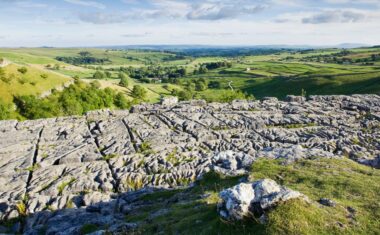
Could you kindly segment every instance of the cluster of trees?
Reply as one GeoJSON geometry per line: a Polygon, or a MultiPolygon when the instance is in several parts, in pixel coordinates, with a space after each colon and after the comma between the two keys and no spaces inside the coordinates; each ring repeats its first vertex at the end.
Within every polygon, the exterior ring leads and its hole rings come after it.
{"type": "Polygon", "coordinates": [[[78,65],[99,64],[103,64],[111,62],[108,58],[97,58],[91,55],[91,53],[86,51],[81,51],[83,52],[79,52],[79,56],[75,57],[70,57],[60,56],[56,57],[56,60],[64,62],[69,64],[78,65]]]}
{"type": "Polygon", "coordinates": [[[207,90],[208,86],[208,82],[203,78],[198,78],[200,79],[194,79],[190,80],[185,83],[185,89],[189,91],[203,91],[207,90]]]}
{"type": "Polygon", "coordinates": [[[197,57],[207,57],[212,56],[219,57],[235,57],[255,55],[266,55],[278,53],[289,52],[294,52],[299,50],[294,49],[280,48],[269,48],[257,46],[258,47],[225,47],[203,48],[176,48],[175,51],[168,49],[167,52],[173,52],[179,55],[197,57]]]}
{"type": "MultiPolygon", "coordinates": [[[[175,89],[171,89],[171,95],[176,96],[182,101],[194,99],[204,99],[209,102],[230,102],[237,99],[254,99],[254,97],[246,94],[239,90],[223,89],[221,82],[216,80],[208,81],[203,78],[197,78],[199,79],[194,79],[186,81],[182,84],[184,89],[183,90],[175,89]],[[217,92],[210,93],[206,93],[202,92],[209,88],[214,89],[218,89],[217,92]]],[[[168,89],[168,86],[165,87],[168,89]]]]}
{"type": "Polygon", "coordinates": [[[96,82],[89,84],[76,80],[74,84],[65,89],[61,92],[53,91],[52,95],[45,98],[39,98],[35,96],[22,96],[14,97],[14,102],[17,108],[17,112],[24,117],[30,119],[46,118],[59,116],[74,115],[80,115],[92,110],[107,108],[116,108],[125,109],[130,108],[131,105],[139,101],[136,100],[130,102],[123,93],[118,93],[109,88],[104,89],[100,89],[100,84],[96,82]]]}
{"type": "Polygon", "coordinates": [[[329,63],[342,64],[353,64],[357,63],[367,65],[373,65],[374,62],[379,61],[380,61],[380,54],[373,54],[370,56],[362,58],[354,58],[346,57],[349,55],[354,53],[352,52],[347,50],[343,50],[343,51],[336,53],[335,53],[328,55],[315,55],[306,57],[301,60],[302,61],[306,61],[306,62],[310,61],[321,62],[329,63]]]}
{"type": "Polygon", "coordinates": [[[220,62],[214,62],[204,63],[200,65],[198,69],[195,69],[193,73],[196,74],[204,74],[208,72],[208,70],[211,70],[221,68],[228,68],[232,67],[232,63],[227,61],[222,61],[220,62]]]}
{"type": "Polygon", "coordinates": [[[149,82],[153,79],[160,79],[162,82],[167,83],[178,83],[178,78],[184,77],[186,74],[186,69],[183,67],[171,67],[153,66],[149,66],[147,67],[136,68],[132,67],[121,67],[118,69],[112,69],[113,71],[117,70],[120,72],[126,73],[129,77],[140,80],[140,81],[145,82],[149,82]]]}
{"type": "Polygon", "coordinates": [[[103,72],[99,70],[97,70],[93,75],[93,79],[99,79],[110,78],[112,77],[112,73],[108,71],[103,72]]]}

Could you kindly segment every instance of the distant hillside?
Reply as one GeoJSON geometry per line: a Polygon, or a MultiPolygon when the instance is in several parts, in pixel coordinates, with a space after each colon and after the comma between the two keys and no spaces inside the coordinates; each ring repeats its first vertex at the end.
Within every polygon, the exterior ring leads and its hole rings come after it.
{"type": "Polygon", "coordinates": [[[50,90],[61,86],[71,80],[70,78],[60,74],[44,69],[38,68],[33,66],[25,65],[10,64],[6,66],[1,68],[2,72],[0,75],[0,98],[7,102],[12,102],[13,96],[20,95],[40,95],[45,92],[50,90]]]}

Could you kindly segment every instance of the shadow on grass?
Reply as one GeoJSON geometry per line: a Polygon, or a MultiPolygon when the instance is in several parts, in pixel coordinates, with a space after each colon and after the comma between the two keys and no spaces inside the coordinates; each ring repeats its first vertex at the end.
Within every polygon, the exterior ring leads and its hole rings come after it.
{"type": "Polygon", "coordinates": [[[263,79],[257,81],[253,80],[247,81],[246,87],[242,89],[245,92],[253,95],[257,98],[262,98],[268,96],[273,96],[281,99],[290,94],[299,95],[301,94],[302,89],[305,89],[308,95],[342,95],[357,94],[376,93],[380,93],[380,77],[374,77],[374,78],[352,81],[348,82],[339,80],[342,76],[324,77],[312,77],[284,78],[272,78],[267,80],[263,79]]]}

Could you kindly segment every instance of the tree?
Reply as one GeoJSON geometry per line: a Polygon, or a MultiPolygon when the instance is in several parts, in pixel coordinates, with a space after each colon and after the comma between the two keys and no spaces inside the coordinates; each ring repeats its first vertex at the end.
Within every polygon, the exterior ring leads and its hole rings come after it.
{"type": "Polygon", "coordinates": [[[60,65],[59,64],[55,64],[53,68],[55,70],[59,70],[60,69],[60,65]]]}
{"type": "Polygon", "coordinates": [[[126,78],[125,74],[123,72],[119,72],[118,75],[118,79],[126,78]]]}
{"type": "Polygon", "coordinates": [[[205,79],[201,78],[199,79],[195,82],[195,90],[198,91],[203,91],[207,89],[207,81],[206,83],[205,79]]]}
{"type": "Polygon", "coordinates": [[[130,102],[128,101],[126,97],[123,93],[120,92],[115,96],[114,103],[118,108],[123,109],[129,109],[131,106],[130,102]]]}
{"type": "Polygon", "coordinates": [[[196,88],[194,83],[190,81],[187,81],[187,83],[185,85],[186,90],[191,91],[191,92],[195,90],[195,88],[196,88]]]}
{"type": "Polygon", "coordinates": [[[47,79],[48,78],[48,74],[41,74],[40,77],[44,79],[47,79]]]}
{"type": "Polygon", "coordinates": [[[83,57],[87,57],[91,56],[91,53],[87,51],[82,51],[78,53],[79,55],[83,57]]]}
{"type": "Polygon", "coordinates": [[[112,77],[112,73],[108,71],[107,72],[106,70],[105,75],[107,78],[111,78],[112,77]]]}
{"type": "Polygon", "coordinates": [[[179,68],[177,72],[178,72],[181,77],[185,76],[186,74],[186,69],[182,67],[180,68],[179,68]]]}
{"type": "Polygon", "coordinates": [[[17,69],[18,71],[19,72],[23,74],[24,74],[29,70],[25,67],[22,67],[17,69]]]}
{"type": "Polygon", "coordinates": [[[61,95],[60,102],[62,103],[62,107],[66,115],[75,115],[82,114],[83,112],[83,108],[80,102],[71,94],[67,92],[68,93],[64,93],[61,95]]]}
{"type": "Polygon", "coordinates": [[[203,65],[199,68],[198,73],[200,74],[204,74],[208,72],[208,68],[204,65],[203,65]]]}
{"type": "Polygon", "coordinates": [[[147,92],[143,87],[139,85],[135,85],[133,88],[131,95],[135,98],[137,99],[144,100],[146,98],[147,92]]]}
{"type": "Polygon", "coordinates": [[[220,89],[222,86],[220,81],[210,81],[208,85],[209,88],[216,89],[220,89]]]}
{"type": "Polygon", "coordinates": [[[104,78],[104,74],[100,71],[96,71],[93,75],[93,78],[96,79],[103,79],[104,78]]]}
{"type": "Polygon", "coordinates": [[[179,91],[177,97],[178,95],[179,100],[182,101],[188,100],[192,99],[193,96],[191,92],[187,91],[179,91]]]}
{"type": "Polygon", "coordinates": [[[33,96],[22,96],[18,97],[14,97],[14,102],[17,106],[17,109],[20,114],[25,117],[29,119],[49,118],[61,115],[61,106],[58,104],[56,99],[38,99],[37,97],[33,96]]]}
{"type": "Polygon", "coordinates": [[[128,79],[124,76],[123,75],[121,79],[120,77],[120,80],[119,85],[123,87],[128,87],[128,79]]]}

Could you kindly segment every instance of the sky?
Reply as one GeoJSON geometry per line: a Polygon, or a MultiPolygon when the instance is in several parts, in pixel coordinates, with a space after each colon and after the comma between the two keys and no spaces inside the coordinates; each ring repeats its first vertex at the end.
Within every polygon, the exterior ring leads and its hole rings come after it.
{"type": "Polygon", "coordinates": [[[156,44],[165,45],[173,44],[210,45],[284,45],[317,45],[322,46],[335,45],[343,43],[358,43],[372,45],[380,45],[380,0],[190,0],[55,0],[0,0],[0,47],[36,47],[43,46],[66,47],[122,45],[152,45],[156,44]]]}

